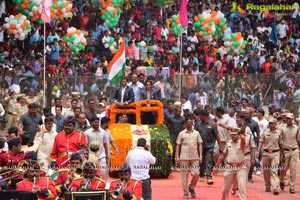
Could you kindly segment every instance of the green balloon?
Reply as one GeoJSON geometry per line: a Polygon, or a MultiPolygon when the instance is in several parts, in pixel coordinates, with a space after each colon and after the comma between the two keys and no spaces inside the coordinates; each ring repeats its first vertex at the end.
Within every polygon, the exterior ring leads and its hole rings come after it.
{"type": "Polygon", "coordinates": [[[213,22],[209,22],[208,24],[209,26],[213,26],[214,23],[213,22]]]}
{"type": "Polygon", "coordinates": [[[27,30],[30,30],[32,28],[30,24],[29,23],[26,27],[27,30]]]}
{"type": "Polygon", "coordinates": [[[150,46],[149,50],[152,52],[155,50],[154,46],[150,46]]]}
{"type": "Polygon", "coordinates": [[[201,25],[199,21],[197,22],[195,22],[194,25],[196,27],[200,27],[201,25]]]}
{"type": "Polygon", "coordinates": [[[75,34],[74,36],[73,34],[70,38],[70,42],[73,42],[76,38],[75,34]]]}
{"type": "Polygon", "coordinates": [[[204,21],[204,17],[202,15],[199,20],[200,22],[204,21]]]}
{"type": "Polygon", "coordinates": [[[205,28],[206,27],[202,26],[200,28],[201,31],[205,30],[205,28]]]}
{"type": "Polygon", "coordinates": [[[241,44],[242,43],[238,41],[237,43],[236,41],[236,46],[240,46],[241,44]]]}
{"type": "Polygon", "coordinates": [[[83,50],[85,48],[81,43],[77,45],[77,46],[79,50],[83,50]]]}
{"type": "Polygon", "coordinates": [[[57,5],[56,4],[52,4],[51,8],[52,7],[54,9],[58,8],[57,7],[57,5]]]}
{"type": "Polygon", "coordinates": [[[231,52],[232,51],[236,48],[232,45],[231,47],[230,47],[231,52]]]}
{"type": "Polygon", "coordinates": [[[58,7],[63,8],[64,8],[64,5],[62,4],[58,7]]]}
{"type": "Polygon", "coordinates": [[[139,43],[138,41],[137,46],[140,47],[142,46],[140,41],[139,43]]]}
{"type": "Polygon", "coordinates": [[[172,21],[176,21],[177,16],[173,15],[172,17],[172,21]]]}
{"type": "Polygon", "coordinates": [[[30,14],[29,10],[25,9],[27,10],[23,10],[24,15],[29,16],[29,12],[30,14]]]}
{"type": "Polygon", "coordinates": [[[246,45],[247,43],[247,41],[242,41],[242,44],[246,45]]]}
{"type": "Polygon", "coordinates": [[[45,22],[41,19],[37,20],[38,24],[43,24],[45,22]]]}
{"type": "Polygon", "coordinates": [[[207,36],[208,35],[207,32],[203,32],[203,36],[207,36]]]}
{"type": "Polygon", "coordinates": [[[239,53],[244,53],[245,51],[243,49],[239,49],[239,53]]]}
{"type": "Polygon", "coordinates": [[[72,45],[71,49],[73,52],[77,52],[77,48],[76,45],[72,45]]]}
{"type": "Polygon", "coordinates": [[[226,25],[225,24],[224,22],[220,22],[217,26],[221,27],[226,25]]]}

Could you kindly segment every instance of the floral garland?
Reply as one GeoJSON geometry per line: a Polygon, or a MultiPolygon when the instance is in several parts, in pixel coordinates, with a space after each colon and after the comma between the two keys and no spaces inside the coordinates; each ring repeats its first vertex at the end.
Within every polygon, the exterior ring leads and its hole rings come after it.
{"type": "Polygon", "coordinates": [[[122,107],[122,109],[115,104],[114,103],[111,107],[110,114],[111,122],[112,124],[116,123],[116,118],[118,114],[135,114],[136,116],[136,123],[137,125],[141,125],[141,112],[151,112],[155,111],[158,113],[157,118],[157,123],[155,124],[162,125],[164,121],[163,105],[160,101],[154,100],[142,100],[136,103],[132,103],[126,106],[122,107]]]}
{"type": "Polygon", "coordinates": [[[128,152],[132,149],[132,136],[130,124],[111,124],[109,128],[110,130],[115,143],[120,151],[120,156],[114,149],[112,152],[111,160],[110,167],[111,165],[110,171],[118,171],[118,166],[119,168],[122,164],[122,163],[126,161],[126,157],[128,152]]]}
{"type": "Polygon", "coordinates": [[[156,162],[155,166],[151,172],[158,173],[167,178],[171,170],[172,159],[171,158],[173,150],[171,145],[170,140],[169,132],[166,126],[158,125],[149,125],[148,131],[149,130],[150,131],[151,139],[151,149],[152,153],[156,158],[156,162]]]}

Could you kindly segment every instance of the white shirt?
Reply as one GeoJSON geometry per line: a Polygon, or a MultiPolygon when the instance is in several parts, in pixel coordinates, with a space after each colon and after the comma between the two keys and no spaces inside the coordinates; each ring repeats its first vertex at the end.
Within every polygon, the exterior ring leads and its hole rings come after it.
{"type": "Polygon", "coordinates": [[[155,164],[156,160],[156,158],[150,153],[152,152],[147,151],[142,147],[137,147],[136,149],[129,151],[127,156],[126,159],[127,162],[131,168],[131,178],[133,179],[140,180],[144,180],[150,178],[149,173],[149,169],[151,164],[155,164]]]}
{"type": "Polygon", "coordinates": [[[127,86],[123,87],[122,86],[121,93],[121,103],[123,103],[124,96],[125,90],[127,86]]]}
{"type": "Polygon", "coordinates": [[[110,130],[108,129],[105,130],[105,129],[100,128],[100,131],[105,134],[105,136],[107,147],[107,155],[108,153],[107,157],[110,157],[111,155],[110,145],[113,140],[113,138],[112,138],[110,130]]]}
{"type": "Polygon", "coordinates": [[[38,149],[37,154],[37,159],[38,163],[42,166],[43,169],[48,169],[48,167],[50,164],[49,160],[52,149],[54,142],[55,137],[57,134],[57,132],[52,129],[53,130],[45,132],[42,138],[42,141],[38,149]]]}
{"type": "Polygon", "coordinates": [[[268,119],[267,121],[264,117],[262,120],[260,120],[256,117],[251,118],[256,121],[258,124],[259,125],[260,133],[262,133],[267,129],[269,124],[268,119]]]}

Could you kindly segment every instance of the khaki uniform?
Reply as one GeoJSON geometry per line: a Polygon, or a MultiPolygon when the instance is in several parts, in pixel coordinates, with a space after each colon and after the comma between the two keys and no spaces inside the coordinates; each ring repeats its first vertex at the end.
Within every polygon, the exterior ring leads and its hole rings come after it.
{"type": "Polygon", "coordinates": [[[191,170],[192,178],[190,185],[191,188],[195,188],[196,185],[199,177],[199,166],[200,156],[198,150],[199,150],[199,146],[203,142],[199,132],[195,130],[189,131],[186,129],[182,131],[181,131],[178,136],[176,142],[176,144],[180,146],[180,154],[179,156],[181,171],[182,186],[185,194],[189,194],[188,176],[189,170],[191,170]]]}
{"type": "MultiPolygon", "coordinates": [[[[245,140],[245,145],[246,143],[245,150],[245,156],[244,160],[246,168],[246,172],[248,175],[251,165],[251,151],[256,148],[256,146],[253,139],[251,131],[248,126],[247,128],[246,126],[245,136],[244,134],[245,140]]],[[[235,189],[239,188],[238,187],[238,183],[236,177],[234,179],[232,188],[235,189]]]]}
{"type": "MultiPolygon", "coordinates": [[[[10,127],[15,126],[16,118],[15,120],[16,116],[16,106],[17,102],[15,97],[11,97],[13,98],[9,100],[5,109],[6,111],[6,119],[7,117],[6,129],[8,130],[10,127]]],[[[12,98],[9,96],[5,98],[5,100],[6,102],[8,98],[12,98]]]]}
{"type": "Polygon", "coordinates": [[[230,189],[235,177],[237,178],[237,183],[239,191],[239,197],[241,200],[245,200],[246,198],[246,180],[247,174],[245,162],[245,154],[246,150],[242,149],[241,146],[241,141],[240,138],[237,142],[233,142],[232,140],[228,141],[228,142],[225,148],[224,153],[227,154],[226,159],[227,159],[225,172],[224,173],[224,184],[222,192],[222,200],[228,200],[229,193],[230,189]]]}
{"type": "Polygon", "coordinates": [[[290,171],[289,187],[294,188],[296,179],[296,169],[297,161],[299,157],[299,151],[298,142],[300,142],[300,130],[298,126],[294,125],[290,126],[286,125],[282,128],[282,137],[284,153],[285,157],[284,170],[280,178],[282,183],[283,181],[284,183],[284,178],[285,172],[289,169],[290,171]]]}
{"type": "Polygon", "coordinates": [[[18,102],[15,106],[16,114],[16,122],[19,122],[21,116],[28,112],[28,107],[27,105],[23,105],[19,103],[18,102]]]}
{"type": "Polygon", "coordinates": [[[276,129],[273,131],[269,130],[271,129],[266,129],[268,130],[265,130],[260,138],[259,142],[263,144],[264,148],[263,157],[263,171],[266,188],[270,188],[272,186],[273,190],[278,189],[279,181],[278,174],[278,170],[280,159],[280,149],[279,145],[282,144],[282,131],[278,129],[276,129]]]}

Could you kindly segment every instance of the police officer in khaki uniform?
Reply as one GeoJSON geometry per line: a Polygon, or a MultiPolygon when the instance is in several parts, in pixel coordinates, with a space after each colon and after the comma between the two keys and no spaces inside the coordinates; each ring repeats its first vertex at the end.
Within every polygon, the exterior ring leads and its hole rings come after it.
{"type": "Polygon", "coordinates": [[[269,128],[263,132],[262,136],[260,138],[259,143],[258,150],[256,153],[256,157],[258,157],[260,153],[258,153],[261,149],[263,145],[264,147],[263,158],[263,169],[264,179],[266,187],[266,192],[270,192],[271,191],[271,187],[272,185],[274,195],[278,195],[279,178],[277,173],[280,161],[280,157],[282,162],[284,162],[283,144],[282,139],[282,131],[276,128],[276,124],[277,120],[275,118],[271,118],[269,121],[269,128]]]}
{"type": "MultiPolygon", "coordinates": [[[[242,120],[238,122],[237,121],[238,126],[241,130],[240,133],[245,139],[245,161],[246,171],[248,175],[251,165],[254,165],[255,161],[255,148],[256,148],[250,128],[246,126],[246,122],[242,120]]],[[[238,185],[236,177],[234,177],[234,179],[231,194],[233,195],[235,194],[237,189],[238,189],[238,185]]]]}
{"type": "Polygon", "coordinates": [[[26,113],[28,112],[28,104],[27,106],[26,101],[24,97],[27,95],[24,94],[21,94],[17,95],[17,102],[15,106],[16,114],[16,122],[19,123],[20,117],[26,113]]]}
{"type": "Polygon", "coordinates": [[[290,188],[289,191],[292,194],[296,193],[294,188],[296,179],[296,169],[297,161],[299,157],[300,139],[300,135],[299,128],[297,125],[293,124],[293,121],[294,117],[292,113],[288,113],[286,116],[286,125],[282,127],[282,137],[285,162],[283,166],[283,169],[280,175],[280,187],[283,191],[284,189],[284,179],[286,172],[289,168],[290,172],[290,176],[289,183],[290,188]]]}
{"type": "Polygon", "coordinates": [[[9,90],[9,94],[6,98],[5,96],[6,109],[5,107],[7,120],[6,129],[10,129],[9,128],[16,125],[16,114],[15,106],[17,102],[15,94],[15,92],[11,90],[9,90]]]}
{"type": "Polygon", "coordinates": [[[179,133],[176,142],[176,148],[175,159],[176,165],[180,164],[181,170],[181,174],[182,184],[184,192],[183,198],[188,200],[190,191],[192,198],[195,198],[196,196],[194,189],[196,187],[199,176],[199,165],[202,161],[202,139],[199,132],[193,129],[193,122],[191,118],[187,118],[185,122],[185,129],[179,133]],[[191,169],[192,179],[189,186],[188,184],[188,178],[189,170],[191,169]]]}
{"type": "Polygon", "coordinates": [[[232,128],[229,132],[231,139],[226,145],[222,155],[219,158],[215,166],[214,174],[216,173],[218,168],[225,159],[227,160],[225,168],[224,177],[224,184],[222,192],[222,200],[227,200],[229,195],[230,188],[236,175],[239,191],[239,198],[242,200],[246,200],[246,180],[247,174],[245,162],[245,156],[246,148],[245,139],[243,135],[238,133],[242,130],[239,128],[232,128]]]}

